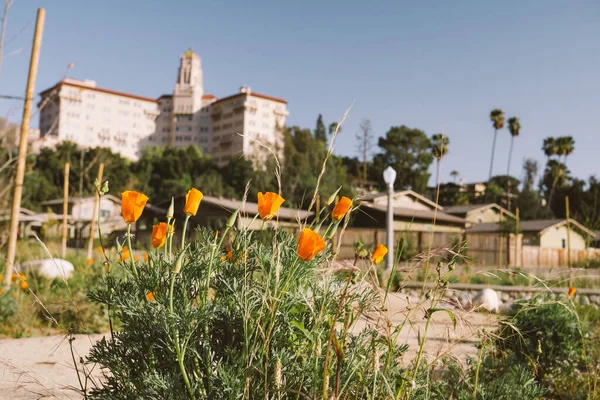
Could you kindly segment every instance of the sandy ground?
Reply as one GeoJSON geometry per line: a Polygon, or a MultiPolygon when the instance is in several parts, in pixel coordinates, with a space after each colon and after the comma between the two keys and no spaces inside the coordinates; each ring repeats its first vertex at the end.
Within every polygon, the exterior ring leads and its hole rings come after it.
{"type": "MultiPolygon", "coordinates": [[[[0,399],[79,399],[82,397],[75,391],[80,387],[74,368],[68,340],[59,336],[33,338],[0,340],[0,399]]],[[[456,313],[457,325],[455,330],[448,314],[444,312],[434,313],[428,330],[424,356],[430,361],[445,355],[451,355],[463,361],[469,356],[476,356],[477,351],[474,345],[479,339],[479,334],[482,328],[494,331],[498,317],[485,313],[467,312],[456,309],[450,305],[440,304],[456,313]]],[[[400,343],[409,343],[410,349],[405,356],[406,363],[415,357],[418,346],[418,337],[424,337],[426,323],[424,312],[428,305],[409,305],[405,296],[400,294],[389,294],[387,304],[388,315],[392,322],[393,327],[404,323],[399,338],[400,343]],[[407,320],[407,306],[414,308],[407,320]]],[[[103,335],[78,335],[73,343],[76,360],[85,355],[96,340],[100,339],[103,335]]],[[[357,324],[357,329],[373,323],[362,319],[357,324]]],[[[97,368],[92,372],[96,377],[101,376],[101,371],[97,368]]]]}

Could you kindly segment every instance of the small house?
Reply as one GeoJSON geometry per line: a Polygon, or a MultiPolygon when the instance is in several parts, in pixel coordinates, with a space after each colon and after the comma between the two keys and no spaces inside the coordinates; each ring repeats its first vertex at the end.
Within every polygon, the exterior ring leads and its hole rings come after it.
{"type": "Polygon", "coordinates": [[[499,205],[494,203],[488,204],[477,204],[467,205],[447,206],[443,208],[443,212],[466,219],[467,227],[477,224],[486,223],[498,223],[502,221],[507,217],[512,219],[516,219],[515,215],[499,205]]]}
{"type": "MultiPolygon", "coordinates": [[[[589,241],[595,237],[594,232],[572,219],[550,219],[546,220],[539,220],[521,221],[518,226],[517,231],[522,234],[522,244],[525,246],[534,246],[542,248],[561,249],[581,250],[585,250],[588,246],[589,241]]],[[[501,224],[495,223],[482,223],[471,227],[466,231],[467,237],[475,235],[490,234],[502,234],[507,235],[511,233],[506,231],[501,224]]]]}

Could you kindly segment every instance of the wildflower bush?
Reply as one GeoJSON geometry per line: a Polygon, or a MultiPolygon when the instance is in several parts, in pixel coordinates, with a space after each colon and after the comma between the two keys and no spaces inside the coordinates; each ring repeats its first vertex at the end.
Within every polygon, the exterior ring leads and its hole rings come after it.
{"type": "MultiPolygon", "coordinates": [[[[404,372],[397,361],[407,348],[374,329],[354,329],[359,317],[368,315],[376,319],[381,311],[381,301],[373,267],[382,260],[387,250],[381,244],[365,259],[356,258],[354,265],[334,264],[334,249],[330,240],[336,230],[340,229],[352,206],[351,199],[343,198],[332,210],[329,217],[321,215],[321,223],[304,227],[299,236],[280,230],[271,229],[255,232],[235,228],[236,213],[230,218],[224,231],[199,230],[197,240],[178,249],[172,249],[171,217],[154,229],[153,241],[156,251],[150,254],[147,263],[125,261],[109,266],[101,288],[90,293],[90,300],[107,306],[111,316],[120,320],[121,329],[95,344],[88,357],[88,362],[99,364],[110,372],[102,385],[92,389],[89,399],[159,398],[164,399],[199,398],[317,398],[333,396],[340,399],[395,397],[404,372]]],[[[274,218],[283,200],[278,194],[260,194],[258,198],[260,219],[267,220],[274,218]]],[[[184,211],[188,217],[196,213],[202,197],[191,191],[184,211]]],[[[144,197],[124,194],[123,207],[143,207],[144,197]],[[136,198],[128,205],[126,198],[136,198]]],[[[123,211],[130,223],[137,214],[123,211]]]]}

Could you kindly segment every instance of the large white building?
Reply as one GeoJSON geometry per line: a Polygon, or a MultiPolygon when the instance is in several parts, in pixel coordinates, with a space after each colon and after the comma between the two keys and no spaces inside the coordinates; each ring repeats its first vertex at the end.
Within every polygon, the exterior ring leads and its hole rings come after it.
{"type": "Polygon", "coordinates": [[[82,81],[71,79],[64,79],[52,87],[40,93],[41,99],[39,104],[40,112],[39,126],[42,143],[54,144],[61,141],[72,141],[83,147],[109,147],[112,151],[132,160],[138,159],[140,142],[154,134],[156,127],[155,120],[159,114],[157,100],[97,87],[94,81],[82,81]]]}
{"type": "Polygon", "coordinates": [[[283,156],[283,129],[288,113],[286,100],[253,92],[248,87],[242,87],[239,93],[219,100],[213,95],[204,93],[201,59],[197,54],[190,50],[182,55],[177,78],[173,93],[154,99],[98,88],[94,81],[81,81],[66,79],[41,93],[40,110],[41,141],[50,145],[63,140],[69,140],[85,147],[102,146],[133,160],[138,158],[143,147],[166,146],[186,147],[194,144],[206,153],[213,155],[218,165],[225,165],[234,157],[243,156],[261,165],[268,153],[260,144],[267,146],[277,153],[279,157],[283,156]]]}

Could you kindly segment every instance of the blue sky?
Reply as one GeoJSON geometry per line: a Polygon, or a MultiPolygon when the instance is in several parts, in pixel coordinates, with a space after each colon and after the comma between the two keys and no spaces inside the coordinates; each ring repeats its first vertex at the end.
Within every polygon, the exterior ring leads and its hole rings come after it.
{"type": "MultiPolygon", "coordinates": [[[[532,157],[540,161],[540,170],[546,161],[540,147],[545,136],[573,135],[577,147],[567,163],[574,175],[584,179],[599,172],[600,98],[600,2],[596,1],[382,1],[259,1],[65,1],[16,0],[9,12],[4,58],[0,75],[0,94],[23,95],[37,6],[47,8],[46,24],[36,92],[46,89],[61,79],[69,62],[76,62],[70,77],[97,80],[98,86],[153,97],[173,91],[179,56],[190,46],[202,57],[206,92],[221,97],[235,93],[243,83],[259,92],[285,98],[289,103],[289,124],[313,128],[317,115],[321,112],[327,122],[339,119],[350,104],[355,103],[336,149],[337,154],[356,155],[355,134],[362,118],[370,118],[376,135],[383,135],[393,124],[421,128],[429,135],[443,131],[450,137],[450,151],[442,166],[442,177],[448,181],[450,171],[457,169],[468,182],[487,179],[493,132],[489,118],[490,110],[497,107],[521,119],[521,136],[516,139],[511,172],[520,177],[523,158],[532,157]]],[[[494,173],[505,174],[508,156],[509,132],[499,131],[494,173]]],[[[14,102],[0,99],[0,114],[18,122],[22,112],[14,102]]]]}

